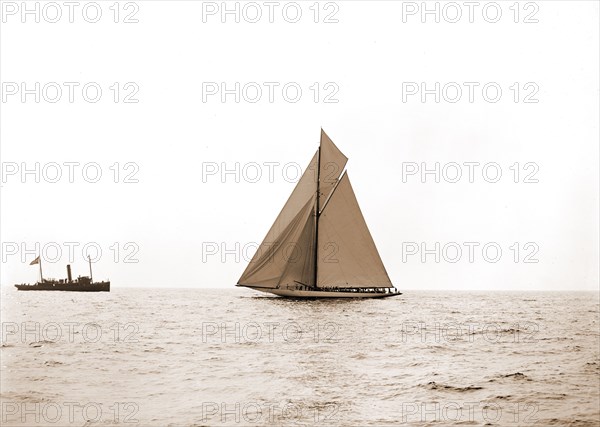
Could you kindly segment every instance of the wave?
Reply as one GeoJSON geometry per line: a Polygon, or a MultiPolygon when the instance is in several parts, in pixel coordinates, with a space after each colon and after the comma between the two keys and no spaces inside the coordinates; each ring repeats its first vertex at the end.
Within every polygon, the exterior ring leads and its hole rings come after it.
{"type": "Polygon", "coordinates": [[[444,390],[462,392],[467,392],[484,389],[480,386],[471,386],[461,387],[443,384],[439,384],[433,381],[431,381],[424,386],[431,390],[444,390]]]}
{"type": "Polygon", "coordinates": [[[42,340],[40,341],[36,341],[28,343],[29,346],[33,348],[43,347],[44,345],[51,344],[56,344],[56,341],[42,340]]]}

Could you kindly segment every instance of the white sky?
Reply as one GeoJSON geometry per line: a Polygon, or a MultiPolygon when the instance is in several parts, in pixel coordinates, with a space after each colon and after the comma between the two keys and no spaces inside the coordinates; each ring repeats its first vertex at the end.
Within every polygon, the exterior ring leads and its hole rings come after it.
{"type": "MultiPolygon", "coordinates": [[[[196,1],[154,1],[120,2],[120,22],[137,6],[136,23],[113,23],[113,1],[99,2],[103,15],[97,23],[86,23],[81,12],[84,1],[75,10],[73,23],[68,23],[68,9],[58,1],[64,15],[58,23],[36,22],[31,14],[21,23],[20,2],[2,2],[0,79],[3,83],[0,132],[3,169],[1,227],[3,246],[2,285],[35,281],[38,269],[30,265],[34,249],[22,259],[22,248],[55,243],[63,249],[59,261],[43,263],[45,276],[65,277],[69,242],[78,242],[73,263],[74,274],[88,274],[81,247],[95,241],[104,251],[94,269],[95,279],[110,278],[114,286],[233,287],[248,262],[235,248],[261,241],[295,185],[284,178],[281,166],[290,163],[306,165],[316,150],[321,126],[350,160],[347,166],[359,202],[393,284],[402,289],[551,290],[598,290],[599,8],[595,1],[542,1],[519,4],[519,23],[514,23],[514,2],[498,2],[503,14],[497,23],[488,23],[481,13],[486,2],[479,2],[470,24],[466,5],[458,1],[464,16],[458,23],[435,22],[433,17],[402,14],[422,2],[363,1],[321,2],[319,23],[314,23],[314,2],[299,2],[303,15],[296,24],[282,18],[283,1],[276,5],[273,24],[268,22],[268,7],[258,2],[265,16],[257,23],[222,21],[219,15],[203,16],[214,4],[196,1]],[[464,175],[458,183],[422,181],[418,175],[402,179],[403,162],[433,163],[496,162],[503,170],[499,183],[487,183],[476,168],[473,184],[464,175]],[[104,175],[97,184],[84,181],[80,165],[75,171],[75,183],[69,183],[65,166],[59,183],[35,182],[34,176],[8,175],[11,165],[55,162],[99,163],[104,175]],[[202,177],[203,164],[214,163],[232,168],[236,164],[278,162],[272,183],[265,167],[259,182],[236,182],[234,175],[202,177]],[[219,94],[203,99],[203,82],[259,84],[266,90],[259,102],[235,102],[232,94],[222,103],[219,94]],[[428,88],[454,81],[463,86],[463,97],[455,103],[412,95],[403,103],[403,82],[426,83],[428,88]],[[432,249],[454,241],[465,249],[458,263],[403,255],[410,242],[432,249]],[[62,98],[55,103],[7,94],[24,81],[30,89],[53,81],[64,87],[62,98]],[[123,181],[128,161],[138,165],[137,183],[114,183],[110,166],[119,161],[123,181]],[[126,82],[136,83],[138,103],[113,103],[113,83],[119,83],[121,97],[131,92],[126,82]],[[82,99],[81,86],[94,81],[103,89],[101,100],[93,104],[82,99]],[[294,104],[282,98],[281,87],[292,81],[303,89],[301,100],[294,104]],[[491,81],[504,91],[498,103],[486,102],[480,88],[491,81]],[[480,248],[491,241],[503,250],[499,262],[485,261],[480,248]],[[311,87],[317,81],[322,99],[335,84],[337,103],[314,102],[311,87]],[[536,183],[523,183],[528,161],[537,164],[536,183]],[[137,245],[136,263],[124,263],[127,241],[137,245]],[[227,256],[202,254],[207,245],[233,251],[227,256]],[[78,82],[74,102],[70,104],[64,82],[78,82]],[[465,82],[478,82],[473,103],[469,103],[465,82]],[[479,242],[471,264],[464,242],[479,242]],[[265,82],[280,83],[270,104],[265,82]],[[511,166],[520,162],[519,182],[514,184],[511,166]],[[537,86],[536,103],[522,102],[537,86]],[[522,262],[537,246],[536,263],[522,262]],[[333,11],[338,23],[321,22],[333,11]],[[520,89],[518,104],[513,101],[515,81],[520,89]],[[519,247],[518,262],[514,263],[515,241],[519,247]],[[522,23],[528,15],[539,23],[522,23]],[[121,248],[115,263],[115,245],[121,248]]],[[[455,13],[447,6],[447,19],[455,13]]]]}

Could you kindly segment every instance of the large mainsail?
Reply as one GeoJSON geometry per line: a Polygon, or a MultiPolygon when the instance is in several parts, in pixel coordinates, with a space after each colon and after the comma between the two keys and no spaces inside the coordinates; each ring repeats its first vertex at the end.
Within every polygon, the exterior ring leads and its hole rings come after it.
{"type": "Polygon", "coordinates": [[[383,265],[363,217],[346,174],[340,179],[348,158],[338,149],[322,129],[320,146],[288,200],[238,282],[241,285],[266,288],[286,287],[301,284],[312,287],[364,288],[381,287],[393,287],[383,265]]]}
{"type": "Polygon", "coordinates": [[[318,279],[318,286],[352,288],[393,287],[362,214],[346,172],[340,180],[329,200],[323,208],[319,218],[318,279]]]}

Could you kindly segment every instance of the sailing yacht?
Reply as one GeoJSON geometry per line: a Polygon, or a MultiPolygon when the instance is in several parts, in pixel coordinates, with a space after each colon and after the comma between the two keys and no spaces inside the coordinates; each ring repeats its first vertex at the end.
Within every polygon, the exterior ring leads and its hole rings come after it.
{"type": "Polygon", "coordinates": [[[320,145],[289,198],[236,285],[285,297],[308,298],[382,298],[401,294],[392,284],[364,219],[352,188],[348,174],[344,169],[348,159],[336,146],[321,128],[320,145]]]}

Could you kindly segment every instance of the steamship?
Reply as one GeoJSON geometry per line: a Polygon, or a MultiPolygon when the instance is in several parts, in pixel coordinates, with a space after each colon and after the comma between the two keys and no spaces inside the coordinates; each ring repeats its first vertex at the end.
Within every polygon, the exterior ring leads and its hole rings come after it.
{"type": "Polygon", "coordinates": [[[40,280],[34,284],[16,284],[15,286],[18,290],[27,291],[62,291],[85,292],[110,292],[110,281],[93,282],[91,264],[91,259],[88,257],[90,272],[90,276],[80,276],[76,279],[72,279],[71,266],[67,264],[67,279],[44,279],[42,275],[41,260],[39,256],[29,265],[39,264],[40,268],[40,280]]]}

